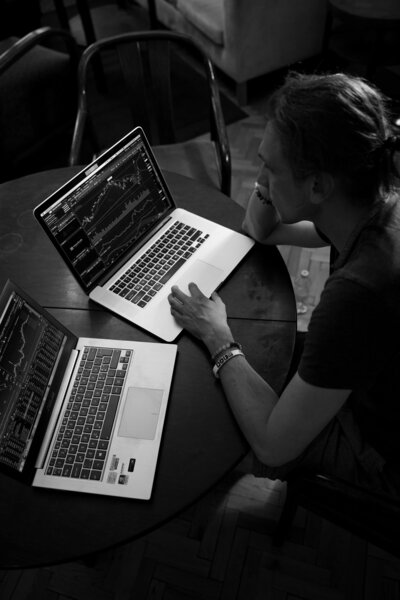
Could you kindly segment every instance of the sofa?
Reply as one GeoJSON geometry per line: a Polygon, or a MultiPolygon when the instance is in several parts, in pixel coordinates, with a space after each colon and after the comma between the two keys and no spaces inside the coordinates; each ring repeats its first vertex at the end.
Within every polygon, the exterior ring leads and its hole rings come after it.
{"type": "MultiPolygon", "coordinates": [[[[157,18],[161,25],[174,31],[187,34],[195,39],[217,67],[234,81],[239,104],[246,104],[248,83],[253,78],[266,74],[319,54],[321,50],[326,16],[326,0],[155,0],[157,18]]],[[[137,4],[147,9],[149,0],[135,0],[137,4]]]]}

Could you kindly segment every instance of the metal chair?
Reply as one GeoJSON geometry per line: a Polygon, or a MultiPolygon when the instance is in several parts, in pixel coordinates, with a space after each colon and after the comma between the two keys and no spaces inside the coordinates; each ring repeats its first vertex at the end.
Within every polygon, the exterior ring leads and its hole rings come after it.
{"type": "MultiPolygon", "coordinates": [[[[70,165],[82,163],[85,147],[85,141],[89,141],[95,154],[108,147],[135,126],[142,125],[152,145],[161,168],[192,177],[219,188],[226,194],[230,195],[231,177],[231,159],[226,127],[221,107],[219,91],[212,64],[199,47],[187,36],[166,31],[143,31],[123,34],[100,40],[90,45],[82,54],[78,72],[79,104],[70,156],[70,165]],[[93,61],[101,59],[106,79],[106,89],[100,92],[93,82],[93,61]],[[197,140],[192,124],[198,121],[200,111],[204,112],[210,135],[197,140]]],[[[92,158],[85,156],[87,162],[92,158]]]]}
{"type": "Polygon", "coordinates": [[[66,166],[68,162],[68,150],[71,142],[77,97],[76,75],[79,56],[77,46],[72,36],[66,31],[45,27],[34,30],[21,38],[8,38],[0,42],[0,182],[36,171],[57,166],[66,166]],[[65,147],[63,160],[59,157],[63,142],[65,147]],[[48,44],[52,45],[58,49],[49,48],[48,44]]]}
{"type": "Polygon", "coordinates": [[[274,540],[277,545],[282,544],[287,536],[298,506],[301,506],[400,558],[400,499],[395,499],[386,495],[377,493],[337,478],[325,476],[321,474],[311,474],[299,472],[292,474],[287,483],[287,494],[285,504],[275,533],[274,540]]]}

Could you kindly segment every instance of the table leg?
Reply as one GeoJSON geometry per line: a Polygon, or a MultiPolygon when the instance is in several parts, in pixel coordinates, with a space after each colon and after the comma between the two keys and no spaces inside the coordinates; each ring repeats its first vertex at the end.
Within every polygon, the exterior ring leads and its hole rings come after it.
{"type": "Polygon", "coordinates": [[[150,25],[151,29],[158,29],[159,27],[159,23],[157,18],[156,9],[156,5],[155,0],[148,0],[148,5],[149,15],[150,25]]]}
{"type": "MultiPolygon", "coordinates": [[[[85,38],[87,46],[93,43],[96,41],[96,35],[90,10],[88,0],[76,0],[76,4],[79,15],[81,19],[85,38]]],[[[103,65],[100,58],[96,58],[93,66],[98,87],[102,91],[106,89],[105,77],[103,65]]]]}
{"type": "Polygon", "coordinates": [[[70,31],[69,21],[66,9],[65,8],[63,0],[53,0],[59,21],[60,21],[61,28],[70,31]]]}
{"type": "Polygon", "coordinates": [[[96,41],[96,37],[95,33],[92,19],[89,6],[87,0],[76,0],[77,8],[81,19],[86,41],[87,46],[96,41]]]}

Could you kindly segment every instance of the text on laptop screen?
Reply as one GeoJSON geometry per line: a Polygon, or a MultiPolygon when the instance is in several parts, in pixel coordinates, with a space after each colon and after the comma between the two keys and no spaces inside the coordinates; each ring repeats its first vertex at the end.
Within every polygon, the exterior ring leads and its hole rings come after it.
{"type": "Polygon", "coordinates": [[[53,376],[65,342],[65,334],[49,322],[21,297],[13,291],[0,317],[0,462],[10,468],[21,472],[23,468],[43,408],[49,385],[53,376]]]}
{"type": "Polygon", "coordinates": [[[139,136],[127,144],[99,168],[95,162],[87,172],[88,177],[61,198],[52,206],[42,213],[42,217],[72,264],[85,285],[90,286],[95,282],[166,214],[171,207],[171,201],[166,194],[151,163],[143,140],[139,136]]]}

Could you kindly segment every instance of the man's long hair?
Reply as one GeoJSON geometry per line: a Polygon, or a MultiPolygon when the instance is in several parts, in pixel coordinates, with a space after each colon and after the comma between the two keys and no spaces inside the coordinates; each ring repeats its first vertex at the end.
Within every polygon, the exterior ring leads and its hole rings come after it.
{"type": "Polygon", "coordinates": [[[376,198],[393,190],[398,184],[393,158],[395,150],[400,149],[400,139],[393,135],[386,98],[379,90],[362,78],[337,73],[322,75],[311,75],[289,74],[284,84],[270,98],[267,117],[272,119],[279,135],[284,154],[290,165],[296,178],[301,179],[315,172],[327,172],[336,177],[345,193],[351,201],[373,202],[376,198]]]}

